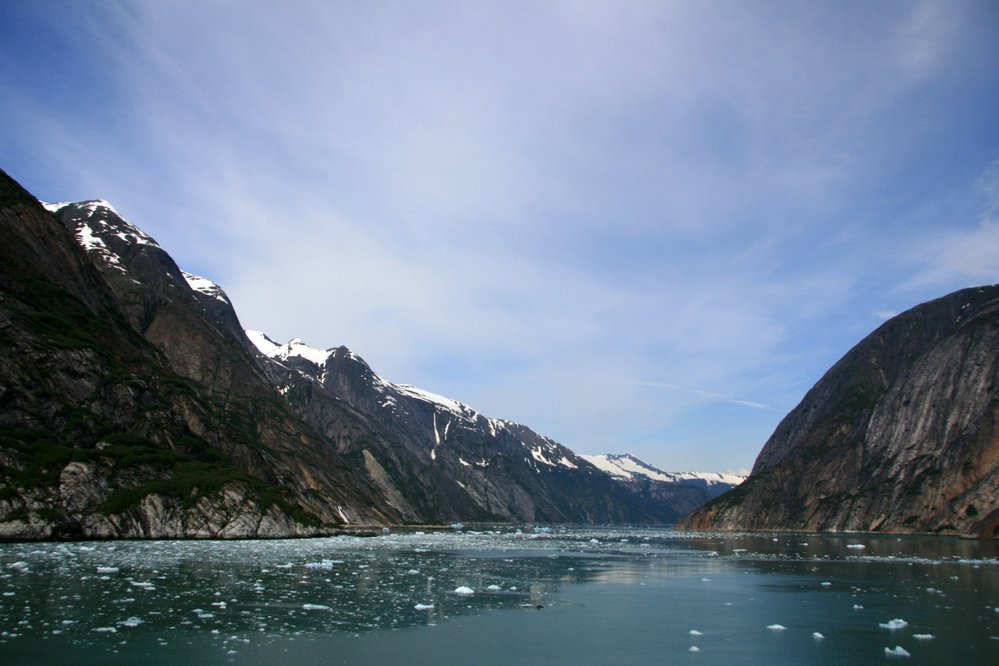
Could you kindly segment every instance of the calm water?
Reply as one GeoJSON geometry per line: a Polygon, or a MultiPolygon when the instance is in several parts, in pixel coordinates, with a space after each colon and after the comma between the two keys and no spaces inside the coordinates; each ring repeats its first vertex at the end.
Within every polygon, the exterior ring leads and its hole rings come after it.
{"type": "Polygon", "coordinates": [[[0,545],[0,663],[155,664],[723,664],[999,664],[999,557],[995,542],[858,536],[696,534],[644,529],[557,529],[451,533],[397,533],[371,538],[227,542],[110,542],[0,545]]]}

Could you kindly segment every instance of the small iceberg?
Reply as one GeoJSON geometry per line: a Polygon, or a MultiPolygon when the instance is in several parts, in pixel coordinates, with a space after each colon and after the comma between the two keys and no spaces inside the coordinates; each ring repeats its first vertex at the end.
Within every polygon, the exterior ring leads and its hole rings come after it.
{"type": "Polygon", "coordinates": [[[501,591],[502,588],[498,585],[492,584],[493,585],[489,585],[486,589],[489,591],[497,592],[495,591],[501,591]]]}
{"type": "Polygon", "coordinates": [[[885,647],[884,650],[886,656],[905,657],[911,657],[910,653],[901,646],[896,645],[895,648],[891,648],[885,647]]]}
{"type": "Polygon", "coordinates": [[[301,607],[305,610],[322,610],[326,611],[331,610],[329,606],[318,604],[306,603],[301,607]]]}
{"type": "Polygon", "coordinates": [[[813,632],[812,637],[813,635],[813,639],[817,640],[823,640],[825,637],[822,633],[818,632],[813,632]]]}
{"type": "Polygon", "coordinates": [[[695,629],[691,629],[693,630],[690,630],[689,634],[693,636],[700,636],[704,634],[700,631],[695,629]]]}
{"type": "Polygon", "coordinates": [[[923,641],[928,640],[934,640],[935,636],[931,634],[913,634],[914,639],[923,641]]]}
{"type": "Polygon", "coordinates": [[[846,547],[849,549],[853,549],[860,550],[866,549],[866,546],[862,544],[848,544],[846,547]]]}
{"type": "Polygon", "coordinates": [[[423,611],[435,609],[433,604],[429,604],[417,603],[413,608],[418,611],[423,611]]]}
{"type": "Polygon", "coordinates": [[[97,573],[104,574],[108,574],[117,573],[120,571],[119,567],[109,566],[98,566],[96,569],[97,573]]]}
{"type": "Polygon", "coordinates": [[[454,593],[460,595],[473,595],[475,591],[471,588],[466,586],[460,586],[454,590],[454,593]]]}
{"type": "Polygon", "coordinates": [[[903,629],[909,625],[904,619],[895,618],[886,623],[879,623],[879,627],[893,631],[903,629]]]}
{"type": "Polygon", "coordinates": [[[782,631],[786,629],[786,627],[782,625],[778,624],[772,624],[765,627],[769,630],[774,631],[782,631]]]}
{"type": "Polygon", "coordinates": [[[700,651],[700,648],[697,646],[692,646],[687,650],[690,652],[691,652],[695,653],[700,651]]]}
{"type": "Polygon", "coordinates": [[[143,620],[137,617],[133,616],[123,620],[116,623],[120,626],[127,627],[131,628],[136,627],[144,622],[143,620]]]}

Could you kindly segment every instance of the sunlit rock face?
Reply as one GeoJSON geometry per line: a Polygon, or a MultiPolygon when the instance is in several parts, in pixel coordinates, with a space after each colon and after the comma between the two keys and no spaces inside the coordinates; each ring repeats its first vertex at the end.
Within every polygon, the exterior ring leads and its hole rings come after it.
{"type": "Polygon", "coordinates": [[[695,528],[945,533],[994,537],[999,529],[999,285],[962,290],[909,310],[882,325],[831,368],[782,422],[761,451],[748,481],[686,518],[680,525],[695,528]]]}

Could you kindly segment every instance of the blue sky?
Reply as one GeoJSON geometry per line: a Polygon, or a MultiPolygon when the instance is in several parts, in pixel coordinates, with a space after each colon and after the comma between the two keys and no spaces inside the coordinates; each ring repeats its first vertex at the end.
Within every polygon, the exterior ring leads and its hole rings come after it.
{"type": "Polygon", "coordinates": [[[299,336],[315,347],[349,345],[385,377],[462,400],[487,415],[520,421],[582,453],[629,452],[668,470],[748,468],[778,422],[837,359],[892,314],[959,288],[999,281],[999,2],[461,2],[137,2],[28,0],[0,4],[0,166],[47,202],[103,198],[160,242],[185,269],[221,283],[245,325],[281,341],[299,336]]]}

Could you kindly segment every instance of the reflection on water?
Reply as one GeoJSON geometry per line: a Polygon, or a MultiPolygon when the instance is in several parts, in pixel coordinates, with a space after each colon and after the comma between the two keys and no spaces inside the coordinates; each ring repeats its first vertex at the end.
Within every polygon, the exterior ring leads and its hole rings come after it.
{"type": "Polygon", "coordinates": [[[338,663],[405,662],[412,663],[657,663],[696,657],[699,663],[859,663],[904,658],[910,663],[999,663],[999,555],[995,543],[951,539],[848,536],[673,533],[669,530],[572,528],[532,531],[511,528],[476,532],[396,533],[370,538],[226,542],[108,542],[0,545],[0,658],[1,662],[126,663],[272,663],[289,659],[338,663]]]}

